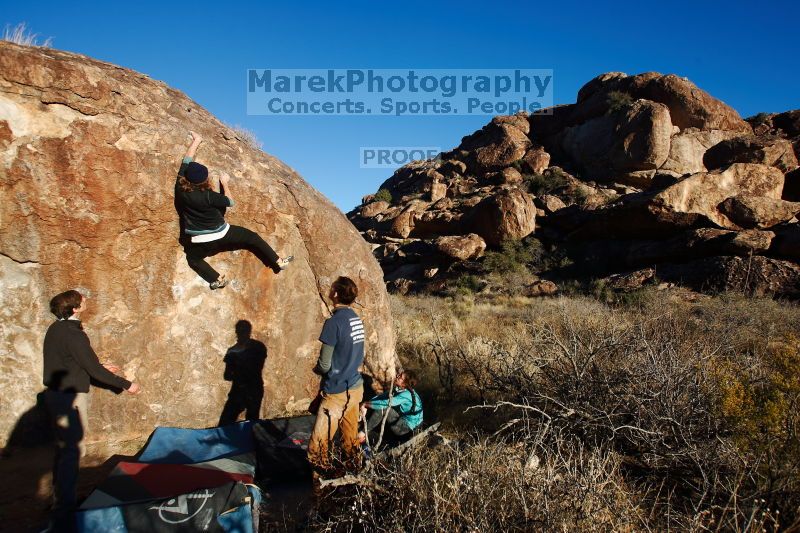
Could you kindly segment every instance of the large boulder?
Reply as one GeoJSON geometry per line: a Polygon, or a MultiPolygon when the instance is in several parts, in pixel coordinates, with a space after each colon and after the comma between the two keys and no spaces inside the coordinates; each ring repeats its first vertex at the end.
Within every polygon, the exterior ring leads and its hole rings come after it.
{"type": "Polygon", "coordinates": [[[706,130],[714,129],[752,133],[752,127],[739,116],[735,110],[699,88],[689,80],[672,74],[665,75],[655,72],[649,72],[631,76],[617,72],[601,75],[585,84],[578,94],[578,103],[570,110],[567,118],[562,119],[567,125],[580,123],[606,113],[609,107],[609,95],[613,92],[628,94],[633,100],[643,99],[665,105],[669,110],[672,124],[683,130],[687,128],[696,128],[706,130]]]}
{"type": "Polygon", "coordinates": [[[668,187],[656,194],[650,203],[651,212],[664,219],[685,218],[681,215],[688,215],[687,219],[694,215],[701,217],[714,224],[726,229],[738,229],[738,225],[734,223],[717,207],[726,199],[733,196],[747,196],[780,199],[784,181],[783,175],[777,168],[757,164],[737,163],[721,171],[703,172],[692,175],[668,187]]]}
{"type": "Polygon", "coordinates": [[[617,124],[615,134],[617,140],[610,155],[612,166],[616,171],[623,172],[657,169],[665,162],[670,152],[670,139],[673,127],[670,117],[669,109],[665,105],[644,100],[638,100],[623,112],[617,124]]]}
{"type": "Polygon", "coordinates": [[[471,233],[461,236],[444,236],[436,239],[435,244],[438,251],[443,255],[451,259],[459,261],[465,261],[471,259],[476,259],[482,256],[486,247],[485,241],[477,234],[471,233]]]}
{"type": "Polygon", "coordinates": [[[724,201],[720,206],[720,211],[731,221],[743,228],[752,228],[765,229],[790,220],[800,213],[800,202],[791,202],[780,199],[750,196],[734,196],[724,201]]]}
{"type": "Polygon", "coordinates": [[[471,221],[472,231],[483,237],[487,244],[498,247],[504,240],[518,240],[532,233],[535,228],[536,207],[531,196],[520,189],[513,188],[511,189],[503,190],[479,203],[471,213],[471,221]]]}
{"type": "Polygon", "coordinates": [[[695,260],[685,263],[661,265],[658,270],[658,279],[684,284],[697,290],[708,291],[737,291],[760,296],[783,296],[793,298],[800,297],[800,265],[793,262],[761,256],[744,257],[732,256],[720,256],[695,260]]]}
{"type": "Polygon", "coordinates": [[[704,165],[709,169],[723,168],[733,163],[757,163],[776,167],[785,173],[798,168],[798,162],[791,141],[773,136],[758,136],[750,135],[737,137],[725,140],[710,148],[703,156],[704,165]]]}
{"type": "Polygon", "coordinates": [[[360,216],[367,218],[372,218],[376,216],[385,212],[390,207],[390,203],[386,201],[373,201],[363,206],[360,211],[360,216]]]}
{"type": "Polygon", "coordinates": [[[623,79],[622,90],[630,94],[635,98],[643,98],[666,105],[669,109],[672,123],[682,129],[693,127],[708,130],[717,129],[750,133],[753,129],[739,115],[734,109],[699,88],[688,79],[671,74],[667,75],[660,75],[656,73],[647,73],[623,79]]]}
{"type": "Polygon", "coordinates": [[[265,392],[261,415],[270,416],[302,409],[316,393],[320,379],[311,372],[317,360],[319,331],[330,310],[326,297],[329,285],[339,275],[351,276],[360,287],[358,312],[364,317],[367,332],[366,371],[381,379],[392,372],[396,361],[389,304],[381,270],[366,243],[338,209],[282,162],[256,149],[182,93],[141,74],[75,54],[0,42],[0,305],[2,314],[0,344],[0,428],[3,440],[42,388],[42,343],[45,330],[53,319],[48,310],[49,297],[66,289],[79,288],[90,297],[84,324],[97,352],[123,367],[124,374],[142,384],[144,392],[137,397],[96,390],[92,396],[89,439],[109,441],[145,435],[157,425],[204,427],[216,424],[230,386],[223,378],[223,355],[236,339],[233,326],[242,318],[253,323],[253,337],[267,344],[269,354],[263,373],[265,392]],[[215,173],[224,170],[231,173],[237,202],[227,219],[258,231],[280,254],[296,256],[292,267],[276,276],[249,252],[221,254],[209,261],[235,281],[228,288],[214,292],[188,267],[178,240],[179,228],[172,195],[176,172],[188,142],[187,130],[197,130],[205,139],[196,157],[215,173]]]}
{"type": "Polygon", "coordinates": [[[774,232],[755,230],[734,231],[711,228],[699,228],[676,236],[665,241],[658,241],[632,244],[625,255],[628,267],[701,257],[725,255],[747,256],[766,252],[770,247],[772,241],[775,236],[774,232]]]}
{"type": "Polygon", "coordinates": [[[723,141],[739,134],[738,132],[715,129],[711,130],[702,130],[695,128],[687,128],[672,136],[670,144],[669,155],[659,169],[660,173],[680,176],[709,170],[704,163],[705,154],[709,149],[723,141]]]}
{"type": "Polygon", "coordinates": [[[717,227],[725,229],[737,230],[742,229],[721,210],[721,204],[730,197],[762,197],[770,199],[780,199],[784,181],[784,175],[776,168],[758,164],[736,163],[724,170],[696,173],[657,190],[624,196],[615,202],[591,211],[575,209],[563,209],[548,217],[549,221],[559,227],[573,239],[581,240],[611,237],[640,238],[665,238],[683,230],[699,227],[717,227]]]}
{"type": "Polygon", "coordinates": [[[578,125],[566,128],[559,135],[560,151],[585,171],[594,176],[603,177],[645,170],[654,170],[659,168],[666,160],[670,152],[670,139],[673,129],[668,109],[664,105],[644,100],[638,100],[621,112],[596,117],[578,125]]]}
{"type": "Polygon", "coordinates": [[[467,166],[472,172],[480,174],[501,169],[508,166],[522,158],[532,145],[528,137],[529,125],[527,116],[518,115],[498,116],[480,130],[462,139],[460,150],[468,151],[467,166]]]}

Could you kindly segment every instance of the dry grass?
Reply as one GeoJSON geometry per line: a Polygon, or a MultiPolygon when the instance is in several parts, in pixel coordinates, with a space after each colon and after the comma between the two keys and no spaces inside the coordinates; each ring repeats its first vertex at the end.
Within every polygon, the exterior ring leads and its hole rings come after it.
{"type": "Polygon", "coordinates": [[[795,305],[731,295],[687,300],[681,291],[652,293],[628,306],[611,307],[584,296],[534,300],[514,298],[486,300],[471,298],[393,297],[399,352],[406,365],[419,368],[425,378],[419,389],[426,403],[426,418],[445,420],[452,442],[431,449],[424,448],[377,466],[382,490],[361,487],[342,490],[331,496],[338,504],[317,516],[317,526],[326,530],[405,531],[544,531],[648,531],[673,529],[695,531],[772,531],[796,525],[800,500],[800,448],[797,431],[800,384],[800,309],[795,305]]]}
{"type": "Polygon", "coordinates": [[[237,139],[241,141],[251,148],[258,150],[263,150],[263,144],[260,140],[255,132],[238,124],[228,126],[234,133],[237,139]]]}
{"type": "Polygon", "coordinates": [[[39,40],[39,34],[31,33],[27,27],[26,23],[22,22],[13,27],[10,25],[6,25],[3,33],[2,40],[25,46],[42,47],[52,47],[52,38],[49,37],[40,43],[39,40]]]}

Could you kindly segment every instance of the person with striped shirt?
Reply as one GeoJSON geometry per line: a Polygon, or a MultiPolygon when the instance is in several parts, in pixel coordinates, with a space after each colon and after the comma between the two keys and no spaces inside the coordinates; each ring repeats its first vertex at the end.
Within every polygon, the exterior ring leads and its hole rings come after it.
{"type": "Polygon", "coordinates": [[[332,316],[326,320],[319,338],[322,345],[316,371],[322,375],[321,392],[322,398],[308,448],[309,461],[321,474],[330,471],[332,464],[331,444],[336,434],[340,430],[345,466],[355,469],[360,465],[361,455],[358,444],[359,405],[363,397],[363,385],[360,370],[364,357],[365,331],[363,321],[351,307],[358,294],[357,285],[348,277],[339,277],[332,285],[328,296],[335,306],[332,316]]]}

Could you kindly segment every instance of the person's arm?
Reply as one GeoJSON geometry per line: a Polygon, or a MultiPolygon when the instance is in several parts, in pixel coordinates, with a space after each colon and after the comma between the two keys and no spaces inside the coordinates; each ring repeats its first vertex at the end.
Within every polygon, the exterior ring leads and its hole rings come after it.
{"type": "Polygon", "coordinates": [[[392,396],[391,401],[389,400],[387,392],[372,399],[368,402],[368,405],[371,409],[378,410],[387,408],[388,406],[397,407],[401,410],[406,411],[410,409],[411,403],[410,393],[406,390],[403,390],[392,396]]]}
{"type": "Polygon", "coordinates": [[[220,184],[220,193],[225,195],[228,199],[230,203],[230,206],[233,206],[234,202],[232,194],[230,187],[230,177],[227,173],[223,172],[220,176],[219,180],[220,184]]]}
{"type": "Polygon", "coordinates": [[[326,374],[330,371],[332,363],[332,358],[334,351],[334,346],[323,343],[321,348],[320,353],[317,364],[316,369],[322,375],[326,374]]]}
{"type": "Polygon", "coordinates": [[[134,393],[138,392],[139,386],[131,382],[126,379],[111,372],[101,364],[89,341],[88,336],[82,331],[74,336],[71,343],[70,352],[77,363],[94,379],[100,382],[134,393]]]}
{"type": "Polygon", "coordinates": [[[192,142],[188,148],[182,160],[176,179],[175,187],[177,192],[177,190],[180,177],[184,176],[187,167],[193,160],[198,147],[203,140],[201,136],[195,132],[190,131],[192,138],[192,142]]]}
{"type": "Polygon", "coordinates": [[[332,357],[338,338],[338,326],[336,322],[333,318],[329,318],[325,322],[318,340],[322,343],[320,354],[316,368],[324,375],[331,370],[332,363],[332,357]]]}
{"type": "Polygon", "coordinates": [[[192,137],[192,142],[188,148],[185,154],[184,159],[189,159],[190,161],[194,159],[197,150],[203,139],[199,134],[193,131],[189,132],[192,137]]]}

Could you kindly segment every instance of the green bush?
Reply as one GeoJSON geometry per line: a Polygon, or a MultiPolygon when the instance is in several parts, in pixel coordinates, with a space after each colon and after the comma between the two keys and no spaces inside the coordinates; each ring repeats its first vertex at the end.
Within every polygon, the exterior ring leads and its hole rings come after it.
{"type": "Polygon", "coordinates": [[[482,289],[484,285],[478,277],[472,274],[463,274],[453,282],[452,286],[455,290],[456,294],[465,295],[476,293],[482,289]]]}
{"type": "Polygon", "coordinates": [[[767,122],[770,118],[770,114],[763,112],[761,112],[747,119],[748,121],[757,125],[763,124],[767,122]]]}
{"type": "Polygon", "coordinates": [[[538,239],[530,239],[526,242],[521,240],[517,241],[509,240],[503,242],[499,251],[491,251],[486,254],[483,263],[484,270],[488,272],[493,272],[501,274],[505,274],[515,272],[523,272],[528,270],[528,264],[540,262],[545,254],[544,248],[538,239]]]}
{"type": "Polygon", "coordinates": [[[389,190],[382,187],[374,196],[374,201],[383,201],[387,202],[391,204],[393,202],[393,198],[389,190]]]}
{"type": "Polygon", "coordinates": [[[530,193],[539,196],[546,194],[568,185],[569,183],[564,173],[555,170],[551,170],[541,174],[532,174],[524,175],[523,178],[530,193]]]}
{"type": "Polygon", "coordinates": [[[606,102],[608,106],[608,113],[612,114],[626,109],[632,105],[633,101],[632,97],[628,94],[620,91],[612,91],[608,94],[606,102]]]}

